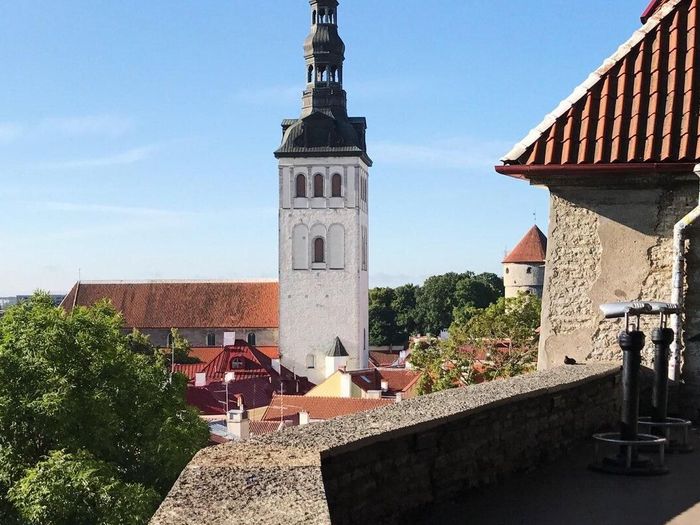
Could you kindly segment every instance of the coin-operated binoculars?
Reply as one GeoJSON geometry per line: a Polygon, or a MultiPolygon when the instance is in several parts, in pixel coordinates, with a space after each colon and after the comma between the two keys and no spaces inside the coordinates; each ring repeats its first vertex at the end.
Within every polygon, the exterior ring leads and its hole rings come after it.
{"type": "MultiPolygon", "coordinates": [[[[661,437],[650,434],[642,434],[638,433],[639,411],[639,383],[641,359],[641,352],[645,345],[645,335],[640,329],[641,316],[652,315],[661,311],[662,303],[640,301],[640,302],[602,304],[601,309],[607,319],[624,318],[625,329],[618,335],[618,343],[623,353],[621,410],[619,432],[595,434],[595,461],[590,465],[593,470],[616,474],[637,475],[649,475],[668,473],[665,463],[665,448],[668,441],[665,437],[661,437]],[[617,454],[600,458],[601,446],[613,446],[617,448],[617,454]],[[651,447],[658,452],[655,461],[648,457],[640,454],[640,449],[647,450],[651,447]]],[[[666,305],[669,309],[674,305],[666,305]]]]}

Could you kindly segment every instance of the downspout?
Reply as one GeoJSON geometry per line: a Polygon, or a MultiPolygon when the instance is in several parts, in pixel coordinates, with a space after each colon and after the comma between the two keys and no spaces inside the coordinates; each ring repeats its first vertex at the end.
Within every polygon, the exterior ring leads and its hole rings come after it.
{"type": "MultiPolygon", "coordinates": [[[[670,349],[669,378],[674,381],[680,379],[680,346],[679,341],[682,336],[682,318],[684,307],[685,255],[685,243],[688,228],[695,223],[700,216],[700,187],[698,205],[674,226],[673,247],[672,297],[671,302],[679,305],[681,313],[672,316],[671,327],[676,335],[670,349]]],[[[700,163],[693,170],[696,176],[700,177],[700,163]]]]}

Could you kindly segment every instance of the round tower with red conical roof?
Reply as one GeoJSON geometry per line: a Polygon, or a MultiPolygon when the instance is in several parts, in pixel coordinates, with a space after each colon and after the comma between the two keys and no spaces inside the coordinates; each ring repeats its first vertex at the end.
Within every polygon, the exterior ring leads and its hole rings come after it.
{"type": "Polygon", "coordinates": [[[505,294],[506,298],[516,297],[522,293],[536,295],[541,298],[543,290],[546,259],[547,238],[535,224],[525,235],[512,251],[503,259],[505,294]]]}

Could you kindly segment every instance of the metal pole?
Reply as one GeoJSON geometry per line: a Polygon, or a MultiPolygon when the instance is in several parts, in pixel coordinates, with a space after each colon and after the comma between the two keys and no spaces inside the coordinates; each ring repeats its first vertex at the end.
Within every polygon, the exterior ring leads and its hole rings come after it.
{"type": "Polygon", "coordinates": [[[170,379],[170,383],[172,383],[173,376],[175,367],[175,338],[171,336],[171,362],[170,379]]]}
{"type": "Polygon", "coordinates": [[[638,415],[639,409],[639,378],[641,359],[641,351],[645,344],[645,333],[635,330],[622,332],[617,339],[623,353],[622,388],[622,402],[620,426],[620,436],[622,440],[637,440],[638,415]]]}
{"type": "Polygon", "coordinates": [[[225,385],[226,405],[226,412],[228,418],[229,408],[229,382],[227,381],[225,381],[225,385]]]}
{"type": "Polygon", "coordinates": [[[674,333],[673,329],[661,327],[653,330],[652,335],[652,341],[655,346],[654,369],[654,379],[652,399],[652,420],[655,422],[665,422],[667,417],[668,391],[669,347],[674,339],[674,333]]]}

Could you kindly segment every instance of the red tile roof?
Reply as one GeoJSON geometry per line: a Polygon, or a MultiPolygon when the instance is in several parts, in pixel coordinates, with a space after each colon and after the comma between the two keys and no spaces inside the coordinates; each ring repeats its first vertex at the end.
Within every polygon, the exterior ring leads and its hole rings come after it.
{"type": "Polygon", "coordinates": [[[387,367],[396,366],[400,359],[400,352],[392,351],[376,351],[369,351],[369,360],[372,366],[377,367],[387,367]]]}
{"type": "Polygon", "coordinates": [[[277,421],[254,421],[250,420],[250,433],[253,435],[262,435],[271,433],[281,429],[285,426],[277,421]]]}
{"type": "Polygon", "coordinates": [[[260,346],[256,345],[257,349],[271,359],[280,359],[279,346],[260,346]]]}
{"type": "Polygon", "coordinates": [[[388,383],[387,395],[394,395],[398,392],[405,393],[416,385],[422,374],[415,370],[392,368],[376,368],[372,369],[360,370],[346,372],[351,375],[352,381],[355,385],[365,392],[373,390],[381,390],[381,383],[385,379],[388,383]]]}
{"type": "Polygon", "coordinates": [[[311,420],[326,420],[341,416],[370,410],[393,404],[394,400],[384,399],[372,399],[325,397],[315,397],[280,395],[275,394],[269,406],[262,417],[262,421],[273,421],[280,420],[280,415],[284,414],[284,419],[294,419],[302,411],[308,412],[311,420]]]}
{"type": "Polygon", "coordinates": [[[566,174],[576,165],[607,169],[616,164],[633,164],[638,169],[662,169],[669,164],[683,164],[683,170],[700,160],[699,121],[697,109],[700,104],[700,79],[694,68],[700,58],[698,47],[698,0],[668,0],[662,4],[649,6],[650,19],[627,42],[549,115],[502,159],[507,166],[496,166],[497,172],[525,178],[536,171],[566,174]]]}
{"type": "Polygon", "coordinates": [[[530,229],[512,251],[506,257],[502,263],[544,263],[546,259],[547,239],[540,229],[535,225],[530,229]]]}
{"type": "Polygon", "coordinates": [[[273,328],[279,327],[278,298],[279,288],[277,282],[192,282],[151,281],[147,282],[77,282],[61,304],[69,311],[75,306],[89,306],[104,298],[110,299],[114,307],[124,315],[126,327],[147,328],[273,328]]]}

